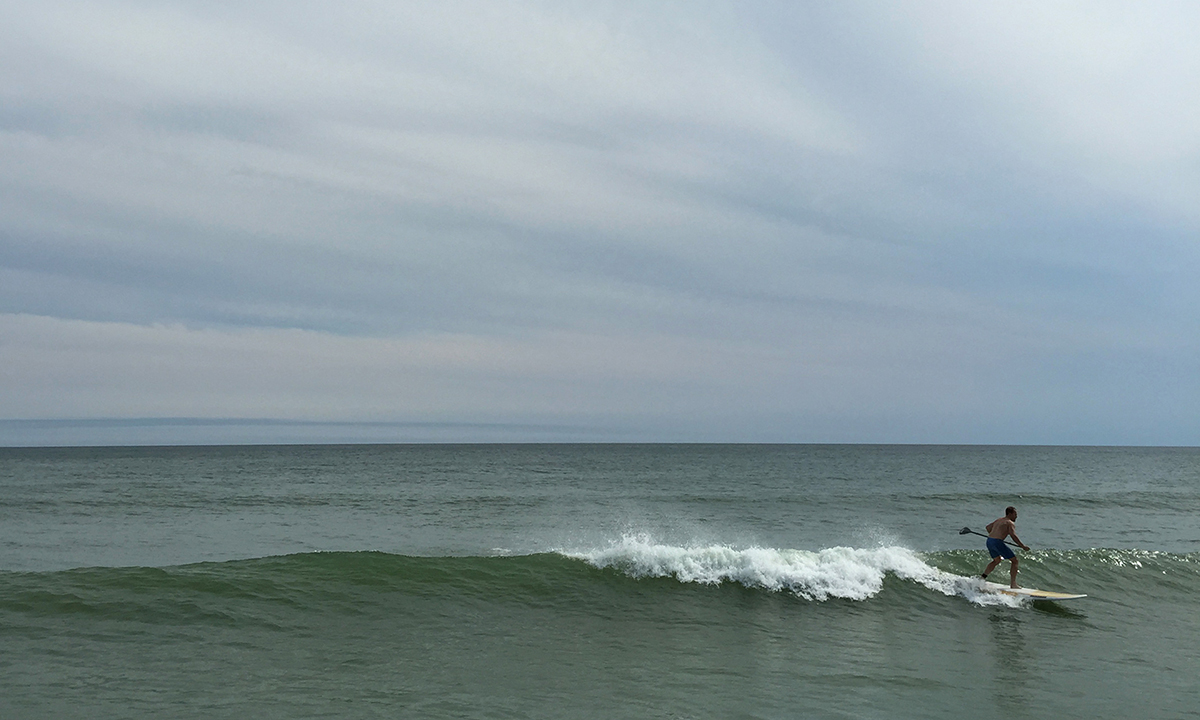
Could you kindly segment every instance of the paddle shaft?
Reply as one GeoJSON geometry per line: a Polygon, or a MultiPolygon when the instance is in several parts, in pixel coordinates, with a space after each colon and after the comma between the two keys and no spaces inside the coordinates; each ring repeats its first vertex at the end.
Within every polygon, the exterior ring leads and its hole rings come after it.
{"type": "MultiPolygon", "coordinates": [[[[971,530],[967,528],[962,528],[967,532],[978,535],[982,537],[990,537],[990,536],[971,530]]],[[[1020,547],[1005,540],[1002,540],[1005,544],[1011,547],[1015,548],[1020,547]]],[[[963,534],[960,530],[960,534],[963,534]]]]}

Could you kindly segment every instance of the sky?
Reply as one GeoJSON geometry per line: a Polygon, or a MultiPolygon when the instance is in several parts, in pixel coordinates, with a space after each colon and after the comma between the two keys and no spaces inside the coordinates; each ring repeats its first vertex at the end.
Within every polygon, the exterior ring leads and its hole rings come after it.
{"type": "Polygon", "coordinates": [[[340,2],[0,2],[0,444],[377,441],[627,441],[1197,445],[1200,440],[1200,230],[1200,4],[1188,2],[340,2]]]}

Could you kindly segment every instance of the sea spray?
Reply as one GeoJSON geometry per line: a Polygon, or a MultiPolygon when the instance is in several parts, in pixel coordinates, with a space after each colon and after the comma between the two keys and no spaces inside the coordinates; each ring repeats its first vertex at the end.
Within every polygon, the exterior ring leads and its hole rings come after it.
{"type": "Polygon", "coordinates": [[[978,604],[1016,604],[1015,599],[983,592],[978,581],[942,571],[926,563],[912,550],[896,546],[869,548],[833,547],[815,551],[753,547],[736,548],[726,545],[678,546],[659,543],[643,534],[625,536],[608,547],[582,552],[562,552],[567,556],[582,560],[598,568],[613,568],[631,577],[672,577],[684,583],[715,584],[734,582],[747,587],[790,592],[807,600],[824,601],[831,598],[865,600],[879,594],[888,573],[947,595],[958,595],[978,604]]]}

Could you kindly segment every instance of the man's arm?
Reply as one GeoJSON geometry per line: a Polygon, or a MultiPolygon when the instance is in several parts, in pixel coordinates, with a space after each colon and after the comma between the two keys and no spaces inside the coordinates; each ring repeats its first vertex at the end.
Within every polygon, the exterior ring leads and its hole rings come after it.
{"type": "Polygon", "coordinates": [[[996,521],[992,521],[994,522],[989,523],[985,526],[985,530],[990,534],[992,531],[993,526],[994,526],[996,521]]]}
{"type": "Polygon", "coordinates": [[[1016,543],[1024,550],[1028,551],[1031,549],[1021,541],[1015,533],[1015,527],[1010,529],[1010,533],[1009,534],[1016,543]]]}

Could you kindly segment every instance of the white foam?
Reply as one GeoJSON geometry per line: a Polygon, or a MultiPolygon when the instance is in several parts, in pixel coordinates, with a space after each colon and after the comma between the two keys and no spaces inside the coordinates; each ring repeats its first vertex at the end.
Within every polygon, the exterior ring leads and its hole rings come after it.
{"type": "Polygon", "coordinates": [[[754,547],[737,548],[725,545],[679,546],[660,544],[645,535],[628,535],[606,548],[581,552],[562,552],[567,556],[579,559],[600,568],[616,568],[633,577],[673,577],[682,582],[709,584],[736,582],[746,586],[776,591],[788,591],[806,599],[822,601],[832,598],[865,600],[879,593],[887,573],[950,596],[960,596],[980,605],[1019,605],[1020,599],[983,591],[981,581],[944,572],[927,564],[914,551],[898,546],[883,546],[872,548],[833,547],[815,551],[754,547]]]}

